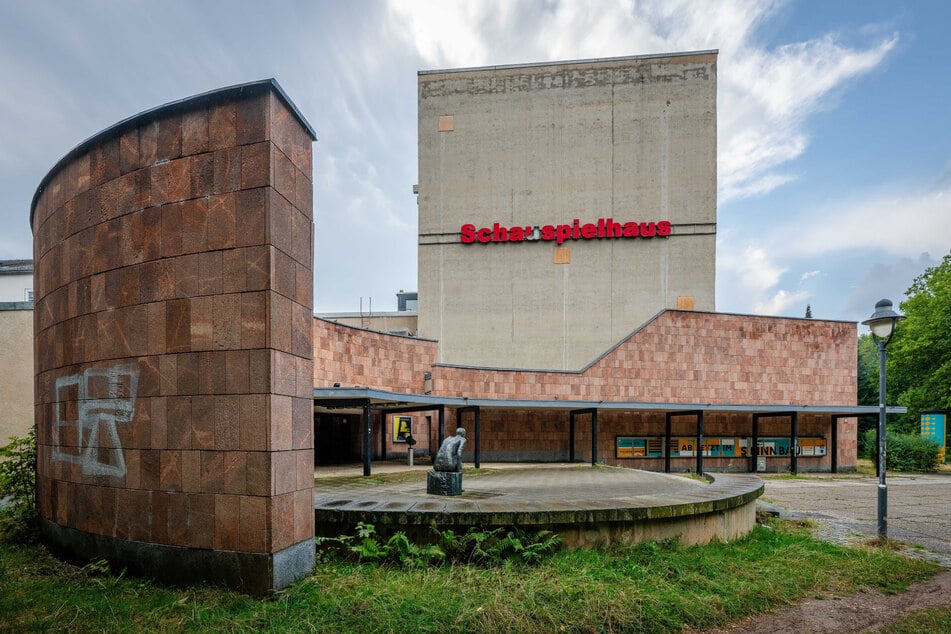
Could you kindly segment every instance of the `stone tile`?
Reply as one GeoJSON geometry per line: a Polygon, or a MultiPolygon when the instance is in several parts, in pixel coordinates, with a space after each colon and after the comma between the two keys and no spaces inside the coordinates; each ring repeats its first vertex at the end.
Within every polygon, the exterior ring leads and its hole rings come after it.
{"type": "Polygon", "coordinates": [[[264,142],[241,146],[241,189],[249,189],[267,186],[271,184],[270,169],[270,143],[264,142]]]}
{"type": "Polygon", "coordinates": [[[209,114],[207,108],[200,108],[186,113],[182,115],[182,155],[192,155],[206,152],[210,149],[209,138],[209,114]]]}
{"type": "Polygon", "coordinates": [[[267,552],[269,537],[268,523],[269,507],[267,498],[254,496],[239,496],[239,516],[238,520],[239,534],[239,540],[238,549],[244,552],[267,552]]]}
{"type": "Polygon", "coordinates": [[[236,120],[236,143],[243,146],[267,140],[269,131],[269,112],[268,103],[269,99],[267,93],[262,93],[242,99],[235,104],[236,120]]]}
{"type": "Polygon", "coordinates": [[[215,514],[215,495],[204,493],[187,494],[187,513],[186,542],[189,547],[196,548],[214,548],[215,514]]]}
{"type": "Polygon", "coordinates": [[[234,495],[216,495],[214,503],[215,508],[214,549],[232,551],[237,550],[239,546],[239,520],[240,514],[239,497],[234,495]]]}
{"type": "Polygon", "coordinates": [[[236,118],[235,105],[232,103],[225,103],[216,105],[211,107],[209,113],[209,149],[214,150],[224,148],[228,148],[236,145],[236,118]]]}

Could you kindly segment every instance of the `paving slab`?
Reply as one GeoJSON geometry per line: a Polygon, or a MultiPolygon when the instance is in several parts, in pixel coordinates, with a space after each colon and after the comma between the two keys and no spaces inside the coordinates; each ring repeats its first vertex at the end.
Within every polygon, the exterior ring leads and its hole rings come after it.
{"type": "MultiPolygon", "coordinates": [[[[789,516],[796,515],[814,520],[819,524],[818,536],[834,542],[847,544],[877,536],[878,479],[874,476],[825,474],[811,474],[799,478],[765,477],[764,502],[778,507],[789,516]]],[[[928,474],[888,474],[886,478],[888,499],[886,518],[889,538],[925,549],[922,555],[951,568],[951,473],[928,474]]]]}
{"type": "Polygon", "coordinates": [[[365,521],[380,525],[427,525],[433,522],[443,525],[551,525],[586,524],[678,518],[730,510],[751,502],[762,493],[762,481],[754,474],[715,474],[712,481],[676,475],[605,466],[544,464],[528,465],[519,466],[486,464],[476,472],[468,471],[464,474],[462,495],[446,497],[426,493],[425,473],[430,467],[374,469],[376,475],[384,471],[388,475],[363,477],[354,470],[335,469],[333,474],[316,473],[314,490],[315,518],[319,528],[332,524],[365,521]]]}

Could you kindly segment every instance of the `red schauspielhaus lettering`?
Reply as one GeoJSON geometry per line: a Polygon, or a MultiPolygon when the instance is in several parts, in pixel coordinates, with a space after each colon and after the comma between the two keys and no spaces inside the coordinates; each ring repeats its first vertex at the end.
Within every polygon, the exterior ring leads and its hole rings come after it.
{"type": "Polygon", "coordinates": [[[477,228],[474,224],[463,224],[460,231],[460,241],[466,244],[476,243],[540,241],[554,241],[559,245],[569,240],[666,237],[671,234],[671,225],[669,221],[649,222],[618,222],[611,218],[599,218],[596,223],[581,223],[579,219],[574,219],[571,224],[535,226],[517,226],[505,227],[496,222],[490,227],[477,228]]]}

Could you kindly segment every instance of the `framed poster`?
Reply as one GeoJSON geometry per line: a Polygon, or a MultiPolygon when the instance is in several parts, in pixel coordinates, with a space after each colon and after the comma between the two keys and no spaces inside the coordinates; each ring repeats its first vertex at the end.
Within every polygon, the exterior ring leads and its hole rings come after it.
{"type": "Polygon", "coordinates": [[[413,420],[411,416],[393,416],[393,438],[394,442],[406,442],[408,437],[412,435],[412,422],[413,420]]]}

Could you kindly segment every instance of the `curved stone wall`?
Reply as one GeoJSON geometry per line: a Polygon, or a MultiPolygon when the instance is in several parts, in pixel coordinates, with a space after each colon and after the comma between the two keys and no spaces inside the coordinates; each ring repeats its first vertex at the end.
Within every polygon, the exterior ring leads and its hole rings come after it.
{"type": "Polygon", "coordinates": [[[312,439],[312,153],[313,131],[273,80],[228,88],[163,106],[117,124],[77,146],[49,172],[34,197],[31,221],[34,234],[36,419],[38,434],[37,500],[45,532],[54,547],[83,556],[107,557],[132,570],[170,581],[212,580],[259,593],[283,586],[313,567],[312,439]]]}

